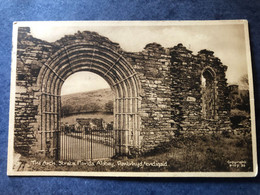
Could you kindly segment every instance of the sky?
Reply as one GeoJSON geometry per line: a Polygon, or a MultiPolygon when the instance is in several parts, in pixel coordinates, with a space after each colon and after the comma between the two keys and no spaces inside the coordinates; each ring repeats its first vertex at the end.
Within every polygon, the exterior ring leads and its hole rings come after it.
{"type": "Polygon", "coordinates": [[[73,74],[66,79],[62,87],[61,91],[61,95],[65,95],[74,93],[90,91],[99,89],[110,88],[109,84],[100,76],[94,73],[85,71],[81,71],[83,72],[78,72],[73,74]]]}
{"type": "MultiPolygon", "coordinates": [[[[155,42],[160,44],[165,48],[174,46],[181,43],[195,54],[202,49],[206,49],[214,51],[214,55],[220,59],[222,63],[228,66],[228,69],[226,73],[229,84],[237,84],[243,75],[247,74],[247,61],[244,29],[244,25],[240,23],[232,24],[230,22],[225,24],[215,23],[211,24],[199,23],[195,24],[191,22],[183,23],[174,23],[160,22],[142,23],[138,22],[130,23],[122,23],[118,22],[110,23],[106,22],[96,23],[87,22],[87,23],[78,22],[70,23],[63,22],[57,23],[58,22],[50,23],[46,22],[44,23],[34,23],[31,26],[31,34],[35,37],[49,42],[53,42],[61,38],[65,35],[73,34],[79,31],[94,31],[100,34],[100,35],[108,37],[111,41],[119,43],[122,49],[129,52],[137,52],[142,51],[145,46],[149,43],[155,42]]],[[[84,72],[86,73],[78,73],[78,76],[73,75],[66,80],[62,89],[62,94],[74,93],[83,91],[92,90],[93,86],[91,83],[95,82],[95,89],[104,88],[109,87],[103,79],[99,76],[92,73],[84,72]],[[75,87],[78,82],[79,87],[75,87]]]]}

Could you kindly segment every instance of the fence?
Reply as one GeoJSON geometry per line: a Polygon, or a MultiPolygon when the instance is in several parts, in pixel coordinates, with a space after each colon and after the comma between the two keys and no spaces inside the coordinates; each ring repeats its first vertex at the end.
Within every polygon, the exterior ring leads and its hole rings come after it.
{"type": "Polygon", "coordinates": [[[69,130],[64,129],[66,128],[61,128],[61,131],[58,132],[58,153],[57,157],[61,160],[85,160],[104,159],[113,157],[115,154],[115,134],[113,130],[97,130],[85,129],[81,131],[69,130]]]}

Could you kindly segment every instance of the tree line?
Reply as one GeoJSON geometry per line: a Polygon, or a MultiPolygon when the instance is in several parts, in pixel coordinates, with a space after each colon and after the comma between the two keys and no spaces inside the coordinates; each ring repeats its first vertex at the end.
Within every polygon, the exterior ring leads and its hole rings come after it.
{"type": "Polygon", "coordinates": [[[69,116],[75,114],[91,113],[100,112],[113,113],[113,101],[108,101],[104,106],[100,106],[100,105],[94,102],[90,103],[88,103],[81,105],[70,105],[68,104],[62,105],[61,110],[61,117],[64,117],[69,116]]]}

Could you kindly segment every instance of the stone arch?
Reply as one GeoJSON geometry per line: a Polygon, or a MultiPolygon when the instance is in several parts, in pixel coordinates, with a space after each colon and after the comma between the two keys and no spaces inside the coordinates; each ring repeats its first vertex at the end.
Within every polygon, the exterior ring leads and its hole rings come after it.
{"type": "Polygon", "coordinates": [[[217,110],[216,106],[217,96],[217,89],[216,91],[217,86],[216,73],[212,67],[208,66],[204,67],[204,68],[201,73],[201,83],[202,103],[202,115],[204,119],[216,119],[217,117],[217,110]]]}
{"type": "Polygon", "coordinates": [[[84,43],[76,43],[65,46],[52,55],[43,65],[39,73],[37,80],[37,85],[39,88],[41,93],[40,98],[39,111],[41,124],[40,125],[40,133],[38,138],[41,149],[46,151],[50,150],[50,154],[57,155],[58,138],[56,132],[58,132],[60,128],[61,88],[65,80],[71,75],[80,71],[89,71],[97,74],[107,81],[115,95],[114,100],[114,128],[116,131],[116,153],[128,153],[130,147],[139,147],[140,121],[139,114],[140,100],[139,96],[140,90],[140,84],[135,71],[133,68],[122,55],[108,47],[91,43],[84,43]]]}

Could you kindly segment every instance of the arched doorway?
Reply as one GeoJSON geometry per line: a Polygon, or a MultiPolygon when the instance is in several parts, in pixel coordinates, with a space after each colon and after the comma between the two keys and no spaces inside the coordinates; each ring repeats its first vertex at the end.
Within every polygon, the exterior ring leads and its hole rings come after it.
{"type": "Polygon", "coordinates": [[[217,114],[216,111],[216,75],[213,69],[209,67],[206,67],[202,72],[201,78],[202,98],[202,110],[203,118],[206,119],[216,119],[217,114]]]}
{"type": "Polygon", "coordinates": [[[114,107],[113,106],[114,94],[107,82],[97,74],[85,71],[81,71],[73,74],[65,80],[61,90],[61,120],[59,135],[59,159],[64,161],[71,160],[82,160],[105,159],[113,157],[115,154],[115,144],[113,124],[114,118],[113,111],[114,107]]]}
{"type": "Polygon", "coordinates": [[[60,129],[61,88],[65,80],[71,75],[80,71],[87,71],[92,72],[100,76],[107,81],[115,95],[114,102],[114,121],[116,154],[123,154],[128,153],[129,148],[135,148],[139,147],[139,138],[140,120],[138,112],[140,104],[139,92],[140,90],[140,85],[135,71],[123,56],[107,47],[101,45],[97,45],[89,43],[78,43],[69,45],[58,51],[50,58],[47,61],[41,69],[37,81],[37,83],[41,90],[39,110],[40,119],[41,123],[39,128],[38,139],[38,143],[41,149],[53,156],[59,157],[59,138],[57,133],[60,129]]]}

